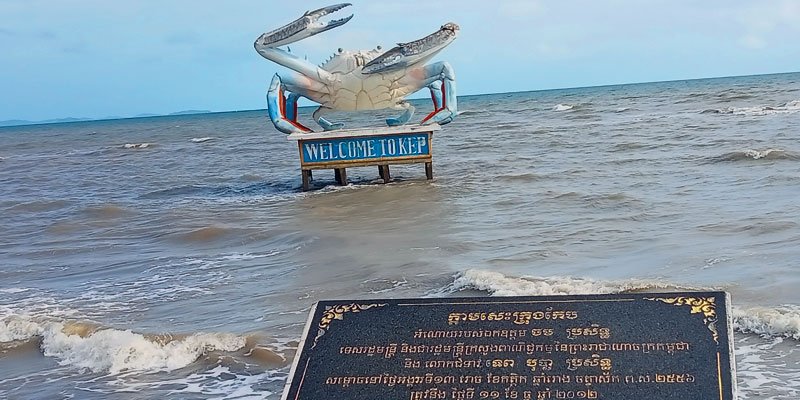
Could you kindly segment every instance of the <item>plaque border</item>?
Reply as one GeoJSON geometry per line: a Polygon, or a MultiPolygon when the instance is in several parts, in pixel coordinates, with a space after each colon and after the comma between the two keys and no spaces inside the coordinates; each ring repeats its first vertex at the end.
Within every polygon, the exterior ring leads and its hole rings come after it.
{"type": "MultiPolygon", "coordinates": [[[[323,320],[330,311],[336,307],[354,307],[358,309],[347,309],[329,319],[326,330],[334,319],[343,319],[343,315],[348,312],[361,312],[373,308],[382,308],[388,305],[400,307],[417,306],[513,304],[574,303],[607,302],[657,301],[668,305],[681,306],[690,304],[674,304],[661,299],[688,298],[698,298],[700,294],[714,298],[721,297],[721,303],[715,303],[713,307],[714,314],[712,324],[718,322],[717,306],[721,306],[725,313],[725,321],[728,345],[728,356],[732,399],[738,399],[738,391],[732,318],[731,299],[730,293],[723,291],[681,291],[679,292],[650,292],[627,294],[622,293],[610,294],[560,295],[532,296],[464,297],[442,298],[437,303],[435,298],[417,298],[342,300],[320,300],[314,303],[309,312],[309,316],[282,393],[281,400],[287,400],[311,329],[315,327],[321,330],[323,320]],[[321,314],[319,323],[315,324],[314,318],[321,304],[331,307],[321,314]],[[592,298],[592,297],[619,296],[615,299],[592,298]],[[496,301],[480,301],[480,299],[496,299],[496,301]],[[532,300],[532,298],[540,298],[543,300],[532,300]],[[558,300],[562,296],[566,298],[558,300]],[[649,298],[644,296],[654,296],[649,298]]],[[[724,385],[720,347],[717,336],[713,339],[717,347],[717,377],[720,400],[724,400],[724,385]]],[[[304,370],[294,400],[299,400],[304,380],[312,357],[306,358],[304,370]]],[[[326,332],[322,332],[314,340],[310,349],[315,348],[319,339],[326,332]]],[[[703,321],[712,333],[717,333],[708,326],[708,315],[703,321]]]]}

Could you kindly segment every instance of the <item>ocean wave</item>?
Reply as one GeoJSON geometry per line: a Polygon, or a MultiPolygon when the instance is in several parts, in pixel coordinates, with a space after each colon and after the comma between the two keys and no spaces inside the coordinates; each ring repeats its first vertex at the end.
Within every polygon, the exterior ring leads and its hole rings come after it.
{"type": "MultiPolygon", "coordinates": [[[[668,282],[632,279],[617,281],[604,281],[572,277],[533,277],[529,276],[517,277],[507,276],[497,272],[471,269],[458,274],[452,282],[435,295],[453,294],[467,290],[476,290],[487,293],[492,296],[535,296],[640,293],[657,290],[672,291],[717,290],[713,288],[696,288],[677,285],[668,282]]],[[[755,307],[756,308],[734,307],[731,312],[734,330],[743,333],[756,334],[765,337],[782,337],[800,340],[800,306],[787,305],[775,308],[755,307]]]]}
{"type": "Polygon", "coordinates": [[[288,369],[261,371],[250,366],[230,365],[223,363],[212,368],[195,372],[185,377],[181,376],[170,379],[168,375],[163,375],[154,380],[132,379],[126,376],[118,376],[113,385],[116,393],[122,393],[122,397],[130,397],[130,393],[153,393],[166,392],[169,398],[211,398],[221,400],[243,400],[272,399],[276,392],[280,398],[280,393],[288,376],[288,369]]]}
{"type": "Polygon", "coordinates": [[[730,162],[741,161],[764,160],[790,160],[795,161],[800,160],[800,155],[783,149],[768,148],[763,150],[753,149],[748,149],[726,153],[716,157],[711,158],[711,162],[730,162]]]}
{"type": "Polygon", "coordinates": [[[23,344],[32,340],[41,340],[40,346],[44,355],[58,359],[59,364],[90,370],[96,373],[108,373],[115,374],[126,371],[169,371],[182,368],[193,363],[202,356],[214,351],[231,352],[243,349],[247,344],[247,337],[224,333],[198,333],[187,335],[146,335],[126,330],[105,328],[89,323],[45,321],[22,315],[9,315],[0,320],[0,344],[8,348],[23,344]]]}
{"type": "Polygon", "coordinates": [[[500,180],[511,182],[532,182],[542,179],[539,175],[532,173],[527,173],[515,174],[511,173],[509,174],[498,175],[496,178],[500,180]]]}
{"type": "Polygon", "coordinates": [[[575,108],[575,105],[567,104],[556,104],[558,105],[554,106],[552,110],[558,112],[571,110],[575,108]]]}
{"type": "Polygon", "coordinates": [[[737,385],[741,398],[753,399],[776,400],[796,399],[800,398],[800,385],[791,383],[800,381],[800,370],[793,368],[793,360],[797,359],[799,348],[793,343],[784,343],[784,338],[780,337],[773,338],[766,340],[748,336],[737,338],[735,349],[737,385]]]}
{"type": "Polygon", "coordinates": [[[765,106],[743,107],[727,107],[719,109],[707,109],[700,112],[702,114],[718,114],[731,115],[754,116],[763,116],[779,114],[791,114],[800,112],[800,100],[795,100],[776,106],[765,106]]]}
{"type": "Polygon", "coordinates": [[[732,312],[734,329],[743,333],[751,333],[766,337],[784,337],[796,340],[800,340],[800,306],[790,305],[786,305],[773,308],[760,307],[748,308],[734,308],[732,312]]]}
{"type": "Polygon", "coordinates": [[[12,206],[7,210],[17,213],[36,213],[56,211],[70,206],[72,203],[66,200],[36,200],[34,201],[19,203],[12,206]]]}
{"type": "Polygon", "coordinates": [[[101,204],[103,205],[98,205],[86,207],[83,211],[86,215],[92,218],[102,220],[113,219],[128,215],[131,213],[131,210],[117,205],[111,204],[101,204]]]}
{"type": "Polygon", "coordinates": [[[766,220],[755,217],[742,220],[734,220],[730,222],[724,222],[701,225],[697,227],[700,231],[718,234],[732,234],[747,233],[751,235],[765,235],[781,232],[788,232],[798,228],[798,223],[790,220],[766,220]]]}
{"type": "Polygon", "coordinates": [[[196,185],[195,184],[180,186],[153,191],[143,194],[140,198],[149,199],[154,199],[170,197],[189,197],[194,198],[198,197],[213,198],[248,197],[255,197],[261,195],[288,194],[294,194],[299,187],[297,180],[292,177],[285,178],[287,179],[264,182],[247,183],[242,185],[222,185],[218,186],[196,185]]]}
{"type": "Polygon", "coordinates": [[[182,241],[189,243],[198,242],[211,242],[222,238],[233,233],[233,229],[216,226],[206,226],[180,235],[182,241]]]}
{"type": "Polygon", "coordinates": [[[715,98],[722,101],[737,100],[741,100],[748,99],[756,97],[752,92],[736,89],[728,89],[714,95],[712,96],[715,98]]]}
{"type": "Polygon", "coordinates": [[[235,351],[244,347],[244,338],[229,334],[194,334],[182,339],[161,343],[134,332],[111,329],[101,330],[86,337],[65,334],[56,326],[44,329],[42,346],[45,355],[58,358],[60,364],[90,369],[95,372],[108,372],[113,374],[128,370],[149,371],[171,371],[189,365],[209,351],[235,351]]]}
{"type": "Polygon", "coordinates": [[[220,256],[220,260],[227,261],[240,261],[257,259],[270,257],[278,255],[284,252],[280,250],[273,250],[263,253],[233,253],[226,255],[220,256]]]}
{"type": "Polygon", "coordinates": [[[201,143],[209,141],[215,139],[212,137],[201,137],[199,138],[193,138],[189,140],[192,142],[197,143],[201,143]]]}
{"type": "Polygon", "coordinates": [[[571,277],[509,277],[497,272],[471,269],[457,275],[455,280],[444,290],[449,293],[456,293],[463,290],[480,290],[494,296],[533,296],[566,295],[629,293],[644,292],[655,289],[672,291],[687,290],[693,290],[697,288],[682,287],[659,281],[629,280],[613,282],[571,277]]]}
{"type": "Polygon", "coordinates": [[[3,318],[0,322],[0,343],[4,343],[24,341],[28,340],[39,334],[40,330],[40,326],[32,321],[28,318],[13,315],[3,318]]]}
{"type": "Polygon", "coordinates": [[[29,288],[10,287],[12,288],[8,288],[0,289],[0,293],[14,294],[19,293],[26,292],[30,290],[30,288],[29,288]]]}
{"type": "Polygon", "coordinates": [[[176,196],[198,195],[202,195],[204,194],[209,195],[226,188],[222,187],[216,187],[197,185],[184,185],[186,186],[181,186],[158,190],[147,193],[142,196],[144,198],[154,198],[176,196]]]}
{"type": "Polygon", "coordinates": [[[127,143],[122,146],[122,148],[127,149],[144,149],[149,148],[154,146],[154,144],[150,143],[127,143]]]}

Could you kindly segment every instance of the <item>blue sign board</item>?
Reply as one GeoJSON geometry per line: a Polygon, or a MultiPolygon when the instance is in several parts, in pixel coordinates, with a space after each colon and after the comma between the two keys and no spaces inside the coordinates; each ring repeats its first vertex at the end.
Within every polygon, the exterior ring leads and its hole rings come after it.
{"type": "Polygon", "coordinates": [[[304,163],[342,162],[378,159],[385,159],[429,156],[431,152],[428,133],[417,133],[413,134],[369,136],[301,141],[301,149],[304,163]]]}

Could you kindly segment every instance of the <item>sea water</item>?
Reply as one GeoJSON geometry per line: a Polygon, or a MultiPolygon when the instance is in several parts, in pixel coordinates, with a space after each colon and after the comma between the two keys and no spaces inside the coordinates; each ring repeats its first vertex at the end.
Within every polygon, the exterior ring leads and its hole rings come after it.
{"type": "MultiPolygon", "coordinates": [[[[771,75],[460,97],[461,116],[433,137],[435,181],[426,181],[423,165],[392,167],[393,183],[382,185],[376,168],[348,169],[349,187],[335,187],[332,171],[315,171],[314,191],[302,192],[297,147],[271,126],[264,111],[257,111],[0,128],[0,399],[236,399],[279,398],[311,305],[321,299],[537,295],[689,290],[724,290],[732,293],[738,385],[742,399],[800,399],[800,74],[771,75]]],[[[331,115],[351,127],[378,126],[392,113],[331,115]]],[[[429,101],[419,100],[417,120],[431,109],[429,101]]],[[[300,121],[312,125],[306,108],[300,121]]]]}

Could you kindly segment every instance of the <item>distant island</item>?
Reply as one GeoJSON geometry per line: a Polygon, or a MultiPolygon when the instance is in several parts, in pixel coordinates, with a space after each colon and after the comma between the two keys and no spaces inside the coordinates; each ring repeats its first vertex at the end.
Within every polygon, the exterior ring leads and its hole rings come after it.
{"type": "Polygon", "coordinates": [[[179,115],[187,115],[200,114],[211,113],[211,111],[207,110],[184,110],[186,111],[181,111],[168,114],[172,116],[179,115]]]}
{"type": "Polygon", "coordinates": [[[185,110],[166,114],[140,114],[133,117],[127,117],[111,116],[99,118],[76,118],[72,117],[68,118],[54,119],[36,121],[22,120],[8,120],[0,121],[0,127],[21,126],[28,125],[51,124],[77,122],[111,120],[119,119],[142,118],[189,115],[213,113],[209,110],[185,110]]]}

